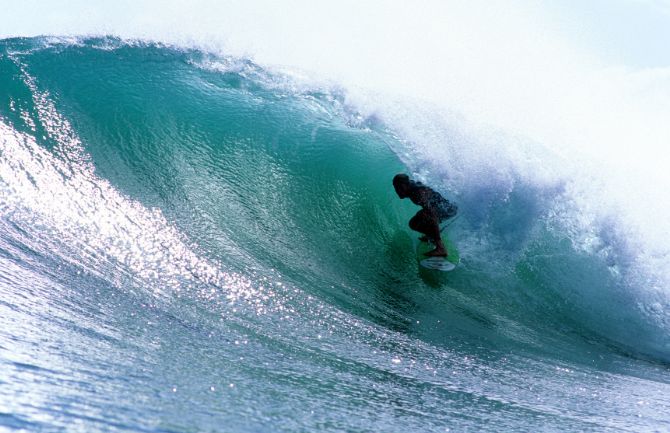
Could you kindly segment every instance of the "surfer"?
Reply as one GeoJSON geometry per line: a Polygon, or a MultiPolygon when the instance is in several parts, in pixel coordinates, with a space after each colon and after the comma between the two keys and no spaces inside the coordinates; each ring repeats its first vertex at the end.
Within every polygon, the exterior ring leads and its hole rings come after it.
{"type": "Polygon", "coordinates": [[[446,199],[439,193],[417,181],[413,181],[405,174],[398,174],[393,179],[393,185],[397,194],[401,199],[408,198],[415,204],[422,207],[409,222],[409,227],[413,230],[421,233],[425,235],[421,240],[430,240],[435,244],[436,248],[426,253],[425,256],[438,257],[447,257],[448,253],[443,244],[441,237],[439,224],[443,221],[456,215],[457,211],[457,206],[446,199]]]}

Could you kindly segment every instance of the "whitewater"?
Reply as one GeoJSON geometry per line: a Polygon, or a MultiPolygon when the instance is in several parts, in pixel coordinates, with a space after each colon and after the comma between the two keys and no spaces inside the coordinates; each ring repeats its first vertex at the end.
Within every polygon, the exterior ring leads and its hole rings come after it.
{"type": "Polygon", "coordinates": [[[0,318],[0,431],[286,432],[311,431],[667,431],[670,420],[670,237],[667,156],[670,74],[663,68],[632,70],[607,66],[554,37],[551,26],[533,34],[546,17],[532,6],[512,12],[451,3],[448,11],[429,1],[421,9],[393,5],[376,15],[364,4],[355,18],[349,8],[300,3],[300,11],[286,19],[270,4],[251,21],[251,6],[217,7],[191,16],[173,1],[144,22],[130,11],[82,20],[0,33],[0,318]],[[396,173],[407,172],[459,204],[459,217],[447,230],[460,251],[460,266],[445,277],[418,268],[415,255],[416,236],[406,224],[418,208],[397,198],[390,181],[396,173]],[[449,39],[435,21],[447,17],[449,39]],[[417,40],[410,31],[427,28],[417,40]],[[338,33],[346,20],[348,34],[338,33]]]}

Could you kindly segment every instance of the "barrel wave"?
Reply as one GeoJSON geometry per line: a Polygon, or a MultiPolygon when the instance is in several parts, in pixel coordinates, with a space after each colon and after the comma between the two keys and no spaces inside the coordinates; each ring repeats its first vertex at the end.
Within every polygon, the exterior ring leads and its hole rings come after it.
{"type": "MultiPolygon", "coordinates": [[[[454,126],[447,159],[426,151],[399,118],[356,106],[345,89],[265,69],[247,59],[142,41],[107,38],[41,38],[0,40],[0,426],[17,431],[476,431],[645,431],[661,429],[670,411],[667,363],[670,359],[670,306],[662,272],[652,268],[618,220],[580,220],[580,178],[506,163],[493,149],[466,142],[454,126]],[[398,172],[409,172],[459,204],[460,216],[447,230],[460,249],[461,265],[446,276],[420,270],[415,260],[415,237],[406,224],[416,208],[396,197],[390,181],[398,172]]],[[[520,160],[561,167],[561,159],[524,143],[520,160]]]]}

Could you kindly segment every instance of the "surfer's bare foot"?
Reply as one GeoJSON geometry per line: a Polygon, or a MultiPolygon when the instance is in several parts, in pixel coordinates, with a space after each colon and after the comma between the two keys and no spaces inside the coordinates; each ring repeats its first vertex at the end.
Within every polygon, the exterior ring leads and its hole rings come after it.
{"type": "Polygon", "coordinates": [[[436,248],[424,254],[429,257],[447,257],[448,255],[447,251],[444,249],[438,248],[436,248]]]}

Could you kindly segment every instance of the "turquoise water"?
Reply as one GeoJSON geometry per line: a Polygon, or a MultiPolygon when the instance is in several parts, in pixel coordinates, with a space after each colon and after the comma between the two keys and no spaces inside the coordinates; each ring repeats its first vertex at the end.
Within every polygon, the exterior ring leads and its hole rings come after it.
{"type": "MultiPolygon", "coordinates": [[[[670,420],[668,315],[663,303],[644,290],[658,283],[613,248],[581,249],[584,234],[567,224],[560,204],[569,202],[569,189],[561,179],[548,183],[521,176],[503,182],[493,173],[458,182],[470,160],[455,160],[446,174],[397,131],[396,125],[356,110],[343,89],[314,85],[259,67],[249,60],[157,44],[105,38],[66,40],[38,38],[3,40],[0,49],[0,429],[11,431],[287,432],[300,431],[666,431],[670,420]],[[448,229],[461,254],[461,266],[446,276],[436,277],[416,267],[414,235],[406,225],[416,208],[396,198],[390,181],[397,172],[413,173],[460,204],[460,218],[448,229]]],[[[625,248],[612,229],[591,227],[603,244],[625,248]]]]}

